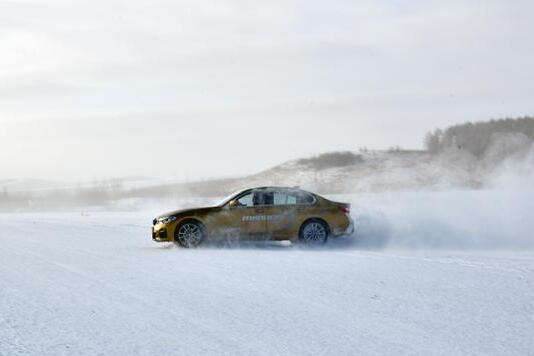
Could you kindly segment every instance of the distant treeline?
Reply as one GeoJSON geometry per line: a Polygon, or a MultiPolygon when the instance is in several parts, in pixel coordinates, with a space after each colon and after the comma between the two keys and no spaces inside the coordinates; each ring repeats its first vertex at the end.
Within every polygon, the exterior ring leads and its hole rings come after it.
{"type": "Polygon", "coordinates": [[[238,179],[227,178],[229,179],[218,179],[186,183],[167,184],[134,188],[124,188],[119,180],[103,181],[94,186],[51,190],[34,192],[15,192],[11,193],[5,188],[0,194],[0,209],[58,209],[78,207],[112,207],[118,202],[128,199],[179,199],[191,197],[220,197],[228,194],[229,190],[238,183],[238,179]]]}
{"type": "Polygon", "coordinates": [[[483,122],[468,123],[451,126],[443,130],[437,129],[427,134],[424,141],[426,149],[431,153],[439,153],[452,148],[464,150],[472,154],[477,157],[482,157],[495,141],[498,136],[508,134],[514,134],[523,135],[530,142],[534,141],[534,117],[520,117],[518,118],[509,118],[494,120],[483,122]]]}
{"type": "Polygon", "coordinates": [[[354,153],[350,151],[340,151],[338,152],[331,152],[320,154],[316,156],[309,158],[301,159],[297,160],[297,163],[308,166],[315,169],[320,170],[331,168],[348,166],[363,162],[362,156],[354,153]]]}

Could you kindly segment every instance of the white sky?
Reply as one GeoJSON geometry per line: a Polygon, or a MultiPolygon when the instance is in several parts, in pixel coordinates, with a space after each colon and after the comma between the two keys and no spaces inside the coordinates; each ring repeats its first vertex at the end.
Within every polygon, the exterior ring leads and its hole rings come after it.
{"type": "Polygon", "coordinates": [[[292,158],[333,150],[354,150],[360,147],[383,148],[394,145],[410,148],[421,148],[423,134],[431,129],[465,121],[534,114],[534,2],[530,0],[498,1],[312,1],[160,1],[0,0],[0,178],[24,177],[81,180],[136,175],[189,179],[252,173],[292,158]]]}

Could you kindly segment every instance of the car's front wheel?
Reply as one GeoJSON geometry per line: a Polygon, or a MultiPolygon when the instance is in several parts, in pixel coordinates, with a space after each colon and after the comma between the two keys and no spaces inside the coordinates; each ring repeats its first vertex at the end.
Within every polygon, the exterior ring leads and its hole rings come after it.
{"type": "Polygon", "coordinates": [[[326,243],[329,233],[329,229],[327,224],[321,220],[317,219],[312,219],[305,222],[301,227],[299,233],[299,241],[309,245],[320,245],[326,243]]]}
{"type": "Polygon", "coordinates": [[[179,244],[182,247],[188,248],[192,248],[196,247],[201,244],[205,237],[204,230],[201,224],[195,221],[187,221],[179,225],[175,232],[175,242],[179,244]]]}

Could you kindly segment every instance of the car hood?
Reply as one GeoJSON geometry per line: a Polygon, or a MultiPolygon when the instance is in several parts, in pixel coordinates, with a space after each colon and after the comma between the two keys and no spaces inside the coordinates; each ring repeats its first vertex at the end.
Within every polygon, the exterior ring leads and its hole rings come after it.
{"type": "Polygon", "coordinates": [[[202,207],[198,208],[195,208],[181,209],[168,212],[158,216],[158,219],[166,217],[177,217],[190,214],[209,211],[218,208],[216,207],[202,207]]]}

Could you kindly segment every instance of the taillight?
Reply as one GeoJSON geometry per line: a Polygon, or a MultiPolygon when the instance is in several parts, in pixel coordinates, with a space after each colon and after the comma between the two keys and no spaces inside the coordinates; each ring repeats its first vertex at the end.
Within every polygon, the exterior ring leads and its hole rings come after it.
{"type": "Polygon", "coordinates": [[[339,207],[338,205],[338,210],[344,213],[349,214],[350,212],[350,205],[340,205],[339,207]]]}

